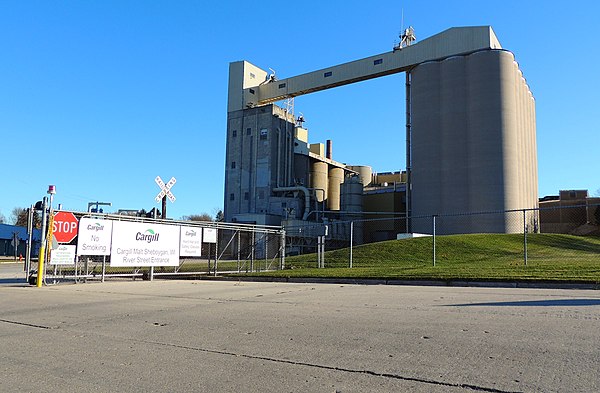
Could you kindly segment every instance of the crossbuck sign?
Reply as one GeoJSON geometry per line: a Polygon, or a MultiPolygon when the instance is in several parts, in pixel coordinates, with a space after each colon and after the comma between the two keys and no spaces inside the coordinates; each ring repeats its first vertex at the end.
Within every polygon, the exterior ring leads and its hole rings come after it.
{"type": "Polygon", "coordinates": [[[155,197],[156,202],[160,202],[163,198],[163,197],[167,196],[171,202],[175,202],[176,199],[172,192],[170,191],[173,186],[176,182],[176,181],[175,177],[172,177],[167,184],[164,183],[160,176],[155,177],[155,181],[157,184],[161,189],[160,193],[155,197]]]}

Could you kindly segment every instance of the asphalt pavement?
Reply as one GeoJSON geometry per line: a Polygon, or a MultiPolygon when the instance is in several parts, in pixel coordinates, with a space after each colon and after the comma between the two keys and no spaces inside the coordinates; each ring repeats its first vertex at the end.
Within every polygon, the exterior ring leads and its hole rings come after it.
{"type": "MultiPolygon", "coordinates": [[[[22,273],[22,282],[0,284],[0,391],[5,392],[142,392],[224,391],[229,392],[600,392],[600,292],[591,290],[433,287],[404,286],[196,281],[130,281],[58,285],[39,288],[26,285],[22,273]]],[[[0,280],[9,274],[0,267],[0,280]]]]}

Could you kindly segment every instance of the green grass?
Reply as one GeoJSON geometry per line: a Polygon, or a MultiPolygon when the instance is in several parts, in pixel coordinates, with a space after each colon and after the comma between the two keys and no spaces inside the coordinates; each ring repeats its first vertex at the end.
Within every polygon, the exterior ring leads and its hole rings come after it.
{"type": "Polygon", "coordinates": [[[460,279],[500,281],[504,280],[561,281],[600,283],[600,238],[552,234],[528,234],[528,263],[525,267],[523,253],[523,235],[483,234],[461,235],[440,236],[436,237],[436,267],[432,262],[432,238],[428,237],[375,243],[354,247],[353,252],[353,269],[348,268],[349,258],[349,249],[343,249],[325,252],[325,269],[316,269],[317,254],[297,256],[286,258],[286,269],[281,271],[248,274],[251,275],[286,277],[355,278],[442,280],[460,279]]]}

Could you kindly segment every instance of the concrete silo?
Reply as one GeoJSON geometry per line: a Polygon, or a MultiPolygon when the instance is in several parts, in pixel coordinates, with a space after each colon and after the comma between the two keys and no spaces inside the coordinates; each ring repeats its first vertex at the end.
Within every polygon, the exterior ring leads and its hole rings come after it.
{"type": "Polygon", "coordinates": [[[316,161],[311,164],[310,179],[310,188],[314,189],[316,196],[316,200],[320,203],[324,202],[327,198],[328,194],[328,187],[329,183],[328,172],[328,167],[327,163],[320,161],[316,161]]]}
{"type": "MultiPolygon", "coordinates": [[[[412,216],[444,215],[457,213],[502,211],[537,206],[537,192],[534,106],[530,91],[516,64],[512,53],[504,50],[484,50],[461,56],[454,56],[443,60],[416,65],[411,72],[412,82],[412,216]]],[[[507,233],[522,231],[522,223],[515,214],[500,213],[470,216],[444,217],[440,233],[466,233],[489,232],[507,233]]],[[[412,228],[413,232],[428,232],[430,227],[425,220],[415,220],[412,228]]]]}
{"type": "MultiPolygon", "coordinates": [[[[363,184],[359,176],[350,176],[352,177],[347,177],[341,185],[340,192],[342,216],[341,215],[342,220],[347,222],[356,221],[353,225],[353,244],[357,245],[363,243],[363,223],[359,220],[363,219],[362,213],[363,209],[363,184]]],[[[347,230],[349,235],[350,228],[348,224],[347,230]]]]}
{"type": "Polygon", "coordinates": [[[340,210],[340,191],[341,185],[344,181],[344,169],[336,167],[332,167],[329,171],[327,209],[334,211],[340,210]]]}
{"type": "Polygon", "coordinates": [[[359,178],[361,183],[363,184],[363,188],[369,186],[372,180],[372,175],[373,171],[371,166],[359,165],[351,165],[353,166],[348,166],[349,169],[358,173],[359,178]]]}

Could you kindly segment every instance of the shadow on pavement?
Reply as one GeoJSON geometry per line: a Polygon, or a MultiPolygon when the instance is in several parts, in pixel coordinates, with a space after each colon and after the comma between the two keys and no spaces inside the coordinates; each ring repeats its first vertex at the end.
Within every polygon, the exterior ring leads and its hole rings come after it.
{"type": "Polygon", "coordinates": [[[537,307],[560,306],[600,306],[600,299],[554,299],[550,300],[544,300],[522,301],[500,302],[478,303],[461,304],[447,305],[450,306],[464,307],[471,306],[490,306],[499,307],[503,306],[520,307],[526,307],[533,306],[537,307]]]}
{"type": "Polygon", "coordinates": [[[0,285],[7,284],[28,284],[26,278],[0,278],[0,285]]]}

